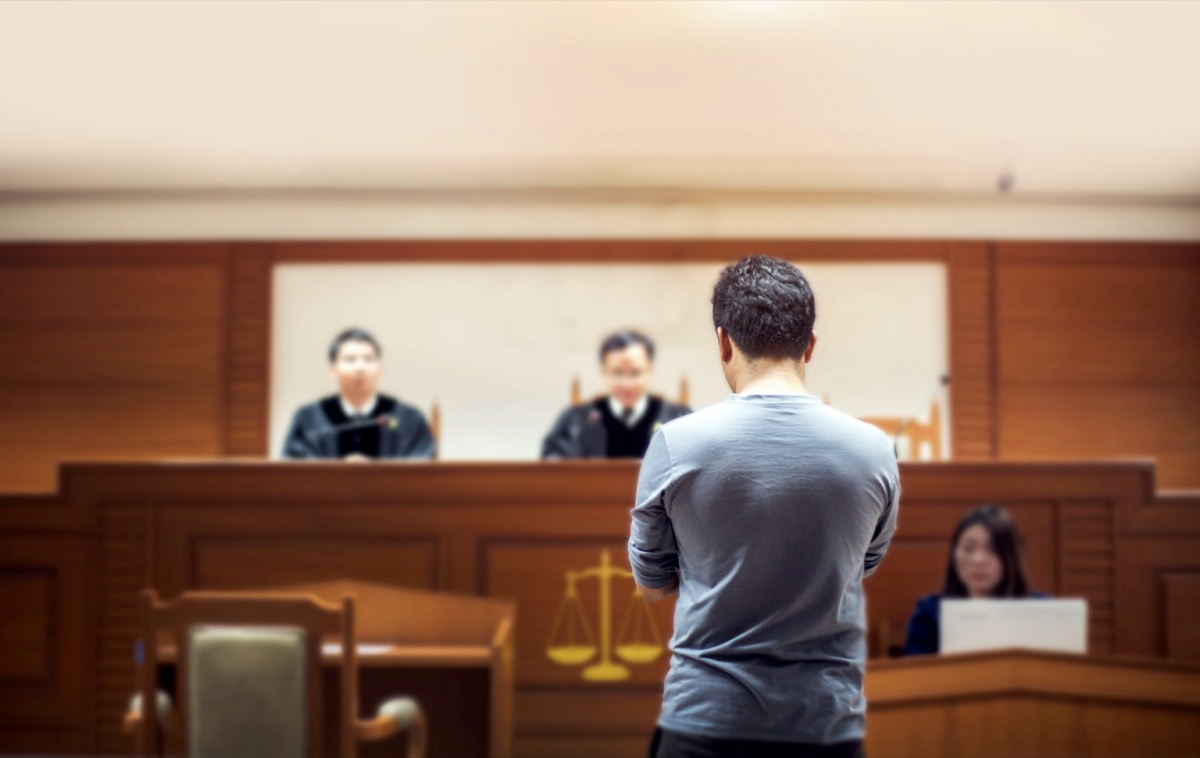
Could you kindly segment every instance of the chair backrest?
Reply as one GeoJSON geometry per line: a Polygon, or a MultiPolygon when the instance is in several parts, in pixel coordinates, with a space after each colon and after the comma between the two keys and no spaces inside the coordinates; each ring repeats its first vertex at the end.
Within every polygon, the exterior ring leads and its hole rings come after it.
{"type": "MultiPolygon", "coordinates": [[[[161,652],[174,647],[179,721],[176,747],[192,758],[237,755],[278,756],[282,758],[303,758],[328,754],[322,734],[323,711],[321,661],[323,639],[330,636],[340,642],[342,695],[339,712],[339,753],[346,758],[355,756],[354,720],[357,688],[354,636],[354,607],[352,599],[344,597],[341,608],[325,605],[310,596],[270,593],[192,592],[170,602],[159,602],[151,589],[142,594],[142,637],[144,654],[139,686],[143,704],[156,702],[156,672],[161,652]]],[[[146,708],[138,735],[138,754],[155,754],[159,726],[154,708],[146,708]]]]}
{"type": "Polygon", "coordinates": [[[440,450],[441,440],[440,436],[441,430],[441,415],[440,406],[437,400],[433,400],[431,407],[431,411],[429,417],[429,425],[435,445],[435,449],[433,459],[436,460],[440,457],[440,450]]]}
{"type": "Polygon", "coordinates": [[[878,427],[899,444],[901,436],[905,437],[901,459],[923,459],[921,452],[923,446],[928,452],[930,460],[941,460],[943,456],[941,437],[942,433],[939,401],[935,398],[931,403],[928,423],[922,423],[914,417],[863,417],[859,419],[878,427]]]}

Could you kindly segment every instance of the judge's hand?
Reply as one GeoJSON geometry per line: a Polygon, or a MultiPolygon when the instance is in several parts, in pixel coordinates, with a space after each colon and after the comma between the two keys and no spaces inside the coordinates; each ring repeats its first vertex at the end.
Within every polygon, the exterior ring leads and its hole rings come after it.
{"type": "Polygon", "coordinates": [[[373,459],[363,454],[355,452],[347,455],[342,460],[346,462],[357,463],[369,462],[373,459]]]}

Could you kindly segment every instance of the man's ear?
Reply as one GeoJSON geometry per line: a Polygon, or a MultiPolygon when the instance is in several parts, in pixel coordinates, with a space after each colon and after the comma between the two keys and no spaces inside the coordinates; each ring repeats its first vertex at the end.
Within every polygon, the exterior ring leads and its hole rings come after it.
{"type": "Polygon", "coordinates": [[[727,364],[733,359],[733,345],[729,336],[722,327],[718,326],[716,330],[720,359],[723,364],[727,364]]]}
{"type": "Polygon", "coordinates": [[[810,362],[814,351],[817,340],[817,335],[815,331],[811,335],[808,345],[804,354],[804,364],[810,362]]]}

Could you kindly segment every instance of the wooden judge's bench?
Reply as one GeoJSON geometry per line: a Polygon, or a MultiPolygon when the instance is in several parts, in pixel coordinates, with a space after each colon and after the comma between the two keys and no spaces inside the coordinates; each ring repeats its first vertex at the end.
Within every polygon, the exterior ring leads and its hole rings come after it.
{"type": "MultiPolygon", "coordinates": [[[[509,728],[512,739],[477,740],[496,753],[530,756],[643,756],[657,712],[671,626],[672,602],[648,606],[635,595],[624,551],[637,465],[626,461],[528,464],[389,463],[361,465],[224,461],[66,464],[57,496],[0,497],[0,751],[129,754],[132,743],[120,721],[135,683],[138,592],[148,586],[169,598],[185,590],[264,588],[345,580],[510,599],[516,604],[512,713],[482,703],[463,712],[492,713],[498,728],[463,722],[453,729],[509,728]]],[[[1200,495],[1157,495],[1148,463],[938,463],[902,465],[901,527],[879,573],[867,580],[872,660],[868,671],[869,749],[872,755],[1184,755],[1200,751],[1200,495]],[[889,661],[917,597],[940,586],[952,527],[966,509],[989,500],[1008,506],[1022,530],[1032,584],[1050,593],[1089,601],[1089,656],[1069,656],[1011,652],[889,661]]],[[[436,730],[430,735],[430,755],[440,755],[436,730]]]]}

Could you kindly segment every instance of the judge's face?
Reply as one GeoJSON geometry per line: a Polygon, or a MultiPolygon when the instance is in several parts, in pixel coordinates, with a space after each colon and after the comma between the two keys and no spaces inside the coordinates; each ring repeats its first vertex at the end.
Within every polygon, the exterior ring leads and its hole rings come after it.
{"type": "Polygon", "coordinates": [[[1003,574],[1002,562],[994,547],[989,531],[981,524],[975,524],[963,531],[956,545],[954,558],[956,570],[971,597],[990,597],[1002,580],[1003,574]]]}
{"type": "Polygon", "coordinates": [[[381,370],[380,359],[375,349],[370,343],[358,341],[348,341],[341,345],[331,368],[343,396],[363,402],[376,392],[381,370]]]}
{"type": "Polygon", "coordinates": [[[648,392],[653,366],[645,347],[639,343],[620,350],[611,351],[605,354],[602,361],[601,370],[609,392],[623,407],[631,408],[648,392]]]}

